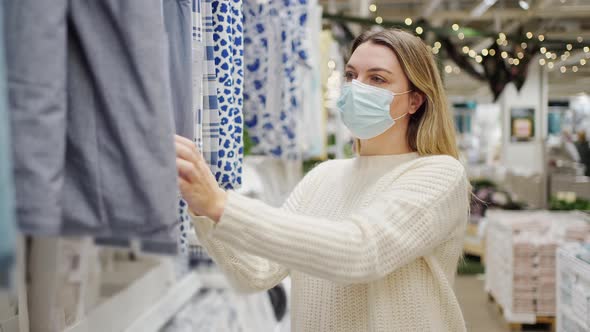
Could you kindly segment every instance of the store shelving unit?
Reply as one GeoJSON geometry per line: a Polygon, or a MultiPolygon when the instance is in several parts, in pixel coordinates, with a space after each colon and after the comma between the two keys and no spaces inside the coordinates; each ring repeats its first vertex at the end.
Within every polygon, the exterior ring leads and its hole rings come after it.
{"type": "Polygon", "coordinates": [[[195,271],[184,276],[181,280],[177,281],[174,275],[174,270],[169,261],[162,260],[136,280],[112,296],[106,299],[77,323],[63,332],[98,332],[107,331],[144,332],[156,332],[170,320],[190,298],[200,290],[202,286],[199,276],[195,271]]]}
{"type": "Polygon", "coordinates": [[[559,248],[557,254],[557,294],[557,332],[572,332],[590,331],[590,264],[584,262],[576,257],[575,253],[579,248],[580,244],[568,244],[559,248]]]}

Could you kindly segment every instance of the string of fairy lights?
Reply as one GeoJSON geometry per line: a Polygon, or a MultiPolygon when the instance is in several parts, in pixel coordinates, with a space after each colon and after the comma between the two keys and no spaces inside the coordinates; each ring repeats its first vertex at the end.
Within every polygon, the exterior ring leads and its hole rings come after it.
{"type": "MultiPolygon", "coordinates": [[[[443,34],[449,36],[455,36],[460,42],[469,37],[475,36],[494,37],[498,52],[492,46],[479,50],[475,50],[466,45],[461,47],[461,52],[477,63],[482,63],[485,57],[500,56],[509,66],[518,66],[524,62],[525,57],[537,55],[525,52],[533,43],[538,46],[541,56],[538,60],[538,66],[544,66],[550,71],[558,70],[564,74],[568,72],[576,73],[590,61],[590,46],[584,43],[584,39],[580,36],[570,41],[548,41],[543,34],[535,34],[529,30],[524,36],[516,35],[509,36],[503,32],[494,35],[465,27],[461,27],[458,23],[454,23],[448,28],[435,28],[427,26],[426,22],[418,23],[408,16],[403,22],[385,22],[382,16],[377,15],[377,4],[369,4],[369,11],[375,15],[374,22],[379,25],[395,26],[413,30],[417,36],[422,38],[426,30],[435,30],[436,34],[443,34]],[[512,51],[508,49],[509,45],[513,47],[512,51]],[[575,60],[569,60],[575,56],[575,60]],[[554,46],[561,43],[559,47],[554,46]],[[565,43],[565,47],[561,46],[565,43]]],[[[436,41],[429,47],[434,55],[440,53],[442,46],[441,41],[436,41]]],[[[460,68],[447,65],[443,68],[447,74],[461,74],[460,68]]],[[[363,19],[357,19],[357,22],[362,23],[363,19]]]]}

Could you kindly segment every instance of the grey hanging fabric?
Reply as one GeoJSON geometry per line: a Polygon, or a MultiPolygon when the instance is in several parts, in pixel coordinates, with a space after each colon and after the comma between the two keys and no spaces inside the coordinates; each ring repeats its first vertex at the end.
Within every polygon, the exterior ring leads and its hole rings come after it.
{"type": "Polygon", "coordinates": [[[177,186],[173,139],[172,110],[166,34],[162,17],[162,4],[160,0],[113,0],[91,1],[65,0],[10,0],[5,8],[9,102],[12,123],[17,211],[20,228],[24,233],[46,235],[90,235],[112,237],[136,236],[145,238],[174,240],[171,235],[177,222],[175,208],[177,186]]]}
{"type": "MultiPolygon", "coordinates": [[[[6,83],[4,55],[4,47],[0,49],[0,289],[10,286],[10,278],[12,267],[14,263],[15,244],[16,240],[14,210],[14,199],[11,156],[10,132],[7,109],[6,98],[6,83]]],[[[3,27],[3,7],[4,1],[0,1],[0,44],[4,46],[3,27]]]]}
{"type": "Polygon", "coordinates": [[[192,59],[191,31],[192,27],[192,5],[191,0],[163,0],[163,9],[165,26],[168,36],[172,100],[173,111],[176,129],[177,134],[193,140],[194,138],[194,118],[192,106],[192,73],[191,69],[192,59]]]}

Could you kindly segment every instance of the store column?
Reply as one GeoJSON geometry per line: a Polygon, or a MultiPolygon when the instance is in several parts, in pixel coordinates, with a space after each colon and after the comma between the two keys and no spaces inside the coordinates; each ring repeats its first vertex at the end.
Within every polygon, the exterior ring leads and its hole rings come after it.
{"type": "Polygon", "coordinates": [[[530,63],[526,80],[519,92],[513,82],[508,84],[498,100],[502,114],[502,163],[506,168],[507,173],[506,184],[518,198],[536,208],[545,208],[547,203],[547,182],[545,154],[545,147],[548,107],[548,82],[547,73],[542,66],[536,65],[538,59],[534,58],[530,63]]]}

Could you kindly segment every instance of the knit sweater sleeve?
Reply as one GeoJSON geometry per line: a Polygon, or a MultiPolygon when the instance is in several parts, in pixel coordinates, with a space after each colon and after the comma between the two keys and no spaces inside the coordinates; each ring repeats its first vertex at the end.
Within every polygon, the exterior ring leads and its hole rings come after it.
{"type": "MultiPolygon", "coordinates": [[[[272,288],[284,279],[289,273],[288,269],[282,265],[262,257],[244,252],[241,248],[233,246],[231,242],[225,242],[210,236],[215,226],[214,222],[210,219],[205,217],[196,217],[192,217],[199,242],[204,246],[208,253],[224,273],[234,288],[243,292],[253,292],[266,290],[272,288]]],[[[297,213],[302,197],[301,193],[306,192],[314,181],[315,175],[320,167],[318,167],[311,172],[299,183],[281,208],[275,210],[284,213],[297,213]]]]}
{"type": "Polygon", "coordinates": [[[222,218],[211,233],[212,237],[226,243],[231,243],[235,248],[263,257],[287,267],[307,274],[345,284],[369,282],[380,279],[416,259],[430,254],[434,248],[449,240],[466,219],[468,212],[468,186],[464,169],[460,163],[451,157],[438,156],[419,159],[401,174],[367,206],[341,220],[333,220],[308,216],[274,208],[258,201],[230,193],[222,218]]]}

